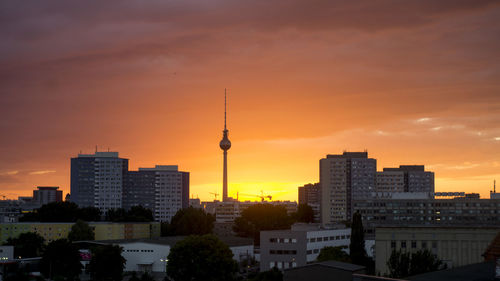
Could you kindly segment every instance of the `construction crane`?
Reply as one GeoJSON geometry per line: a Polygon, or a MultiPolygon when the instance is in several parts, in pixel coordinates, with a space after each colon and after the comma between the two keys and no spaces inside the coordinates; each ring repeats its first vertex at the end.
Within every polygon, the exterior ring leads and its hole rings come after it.
{"type": "MultiPolygon", "coordinates": [[[[264,202],[266,198],[270,200],[272,200],[272,196],[270,195],[265,195],[264,196],[263,191],[261,191],[261,195],[249,194],[247,194],[241,193],[241,195],[246,196],[259,197],[261,200],[261,202],[264,202]]],[[[239,192],[237,196],[239,196],[240,194],[239,192]]]]}
{"type": "Polygon", "coordinates": [[[215,197],[214,201],[218,200],[217,199],[217,196],[220,194],[216,192],[210,192],[208,193],[214,195],[214,199],[215,197]]]}

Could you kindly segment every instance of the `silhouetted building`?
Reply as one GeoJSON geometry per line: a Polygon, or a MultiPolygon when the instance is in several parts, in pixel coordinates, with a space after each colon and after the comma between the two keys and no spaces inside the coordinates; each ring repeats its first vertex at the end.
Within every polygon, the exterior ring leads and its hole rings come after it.
{"type": "Polygon", "coordinates": [[[152,209],[155,220],[163,222],[170,221],[178,210],[189,207],[189,172],[184,172],[178,171],[178,166],[174,165],[156,165],[155,168],[139,168],[139,172],[130,172],[127,181],[124,202],[127,202],[127,206],[141,205],[145,207],[153,205],[152,209]],[[142,191],[145,194],[139,195],[142,191]]]}
{"type": "Polygon", "coordinates": [[[62,191],[57,189],[60,187],[54,186],[38,186],[36,191],[35,189],[33,192],[33,201],[38,204],[42,205],[47,204],[53,202],[62,202],[62,191]]]}
{"type": "Polygon", "coordinates": [[[79,154],[78,157],[71,159],[71,201],[79,205],[79,207],[94,207],[98,208],[104,213],[109,209],[122,208],[122,200],[123,182],[125,175],[128,170],[128,159],[118,158],[118,152],[95,152],[95,154],[79,154]]]}
{"type": "Polygon", "coordinates": [[[376,159],[368,158],[368,152],[345,152],[340,155],[327,155],[327,157],[320,160],[320,178],[321,200],[321,221],[323,225],[330,224],[342,221],[351,220],[353,212],[352,201],[354,200],[370,198],[372,192],[376,191],[376,182],[375,178],[376,172],[376,159]]]}
{"type": "Polygon", "coordinates": [[[376,189],[380,192],[421,192],[434,193],[434,172],[425,171],[424,165],[400,165],[400,168],[384,168],[382,172],[377,172],[376,179],[376,189]]]}
{"type": "Polygon", "coordinates": [[[299,204],[320,204],[320,185],[319,183],[316,183],[312,184],[307,184],[298,188],[298,198],[299,204]]]}
{"type": "Polygon", "coordinates": [[[315,221],[319,222],[320,218],[319,214],[320,214],[320,201],[321,196],[320,187],[320,183],[316,183],[312,184],[307,184],[298,188],[298,204],[305,204],[309,205],[313,209],[315,221]]]}
{"type": "Polygon", "coordinates": [[[123,189],[123,207],[127,210],[134,206],[142,205],[145,208],[149,209],[154,213],[155,202],[156,172],[154,171],[144,171],[127,171],[125,179],[123,189]]]}

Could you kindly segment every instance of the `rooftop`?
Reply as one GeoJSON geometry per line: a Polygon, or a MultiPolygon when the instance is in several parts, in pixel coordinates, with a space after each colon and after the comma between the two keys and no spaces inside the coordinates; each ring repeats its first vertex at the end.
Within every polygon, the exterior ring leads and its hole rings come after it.
{"type": "Polygon", "coordinates": [[[468,265],[445,270],[430,272],[413,276],[407,277],[404,279],[415,281],[439,281],[443,280],[452,281],[482,281],[495,280],[495,264],[494,260],[489,262],[486,262],[468,265]]]}

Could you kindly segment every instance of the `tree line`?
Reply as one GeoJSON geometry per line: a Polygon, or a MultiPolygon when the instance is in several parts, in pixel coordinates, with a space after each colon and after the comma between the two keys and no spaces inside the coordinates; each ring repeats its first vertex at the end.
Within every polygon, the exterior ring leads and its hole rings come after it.
{"type": "Polygon", "coordinates": [[[76,222],[77,220],[88,221],[99,221],[122,222],[146,222],[153,221],[153,216],[152,211],[141,206],[134,206],[127,210],[121,208],[108,210],[104,217],[100,209],[93,207],[86,207],[80,208],[76,203],[65,201],[63,202],[52,202],[44,205],[30,213],[25,214],[19,218],[19,222],[76,222]]]}

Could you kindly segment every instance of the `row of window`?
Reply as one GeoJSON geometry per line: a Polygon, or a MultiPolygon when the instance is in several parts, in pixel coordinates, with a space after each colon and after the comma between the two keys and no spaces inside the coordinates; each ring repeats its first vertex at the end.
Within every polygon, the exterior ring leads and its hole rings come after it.
{"type": "Polygon", "coordinates": [[[143,250],[131,249],[127,249],[126,252],[154,252],[154,250],[143,250]]]}
{"type": "Polygon", "coordinates": [[[270,238],[270,243],[297,243],[297,239],[295,238],[270,238]]]}
{"type": "MultiPolygon", "coordinates": [[[[400,241],[400,248],[405,249],[407,248],[407,241],[400,241]]],[[[417,247],[417,243],[416,241],[412,241],[411,240],[410,245],[412,249],[416,249],[417,247]]],[[[397,242],[398,241],[392,240],[391,243],[391,248],[394,249],[396,248],[397,242]]],[[[426,249],[427,247],[427,243],[426,241],[422,241],[421,243],[421,247],[422,249],[426,249]]],[[[431,245],[433,249],[436,249],[437,247],[437,241],[432,241],[431,245]]]]}
{"type": "Polygon", "coordinates": [[[272,255],[296,255],[297,253],[297,251],[295,250],[269,250],[269,253],[272,255]]]}
{"type": "Polygon", "coordinates": [[[284,269],[290,268],[297,267],[297,263],[295,262],[288,262],[276,261],[271,261],[270,264],[270,268],[278,267],[276,268],[281,269],[286,268],[284,269]]]}
{"type": "Polygon", "coordinates": [[[324,237],[311,238],[306,242],[310,243],[326,241],[350,239],[350,235],[338,235],[336,236],[324,237]]]}

